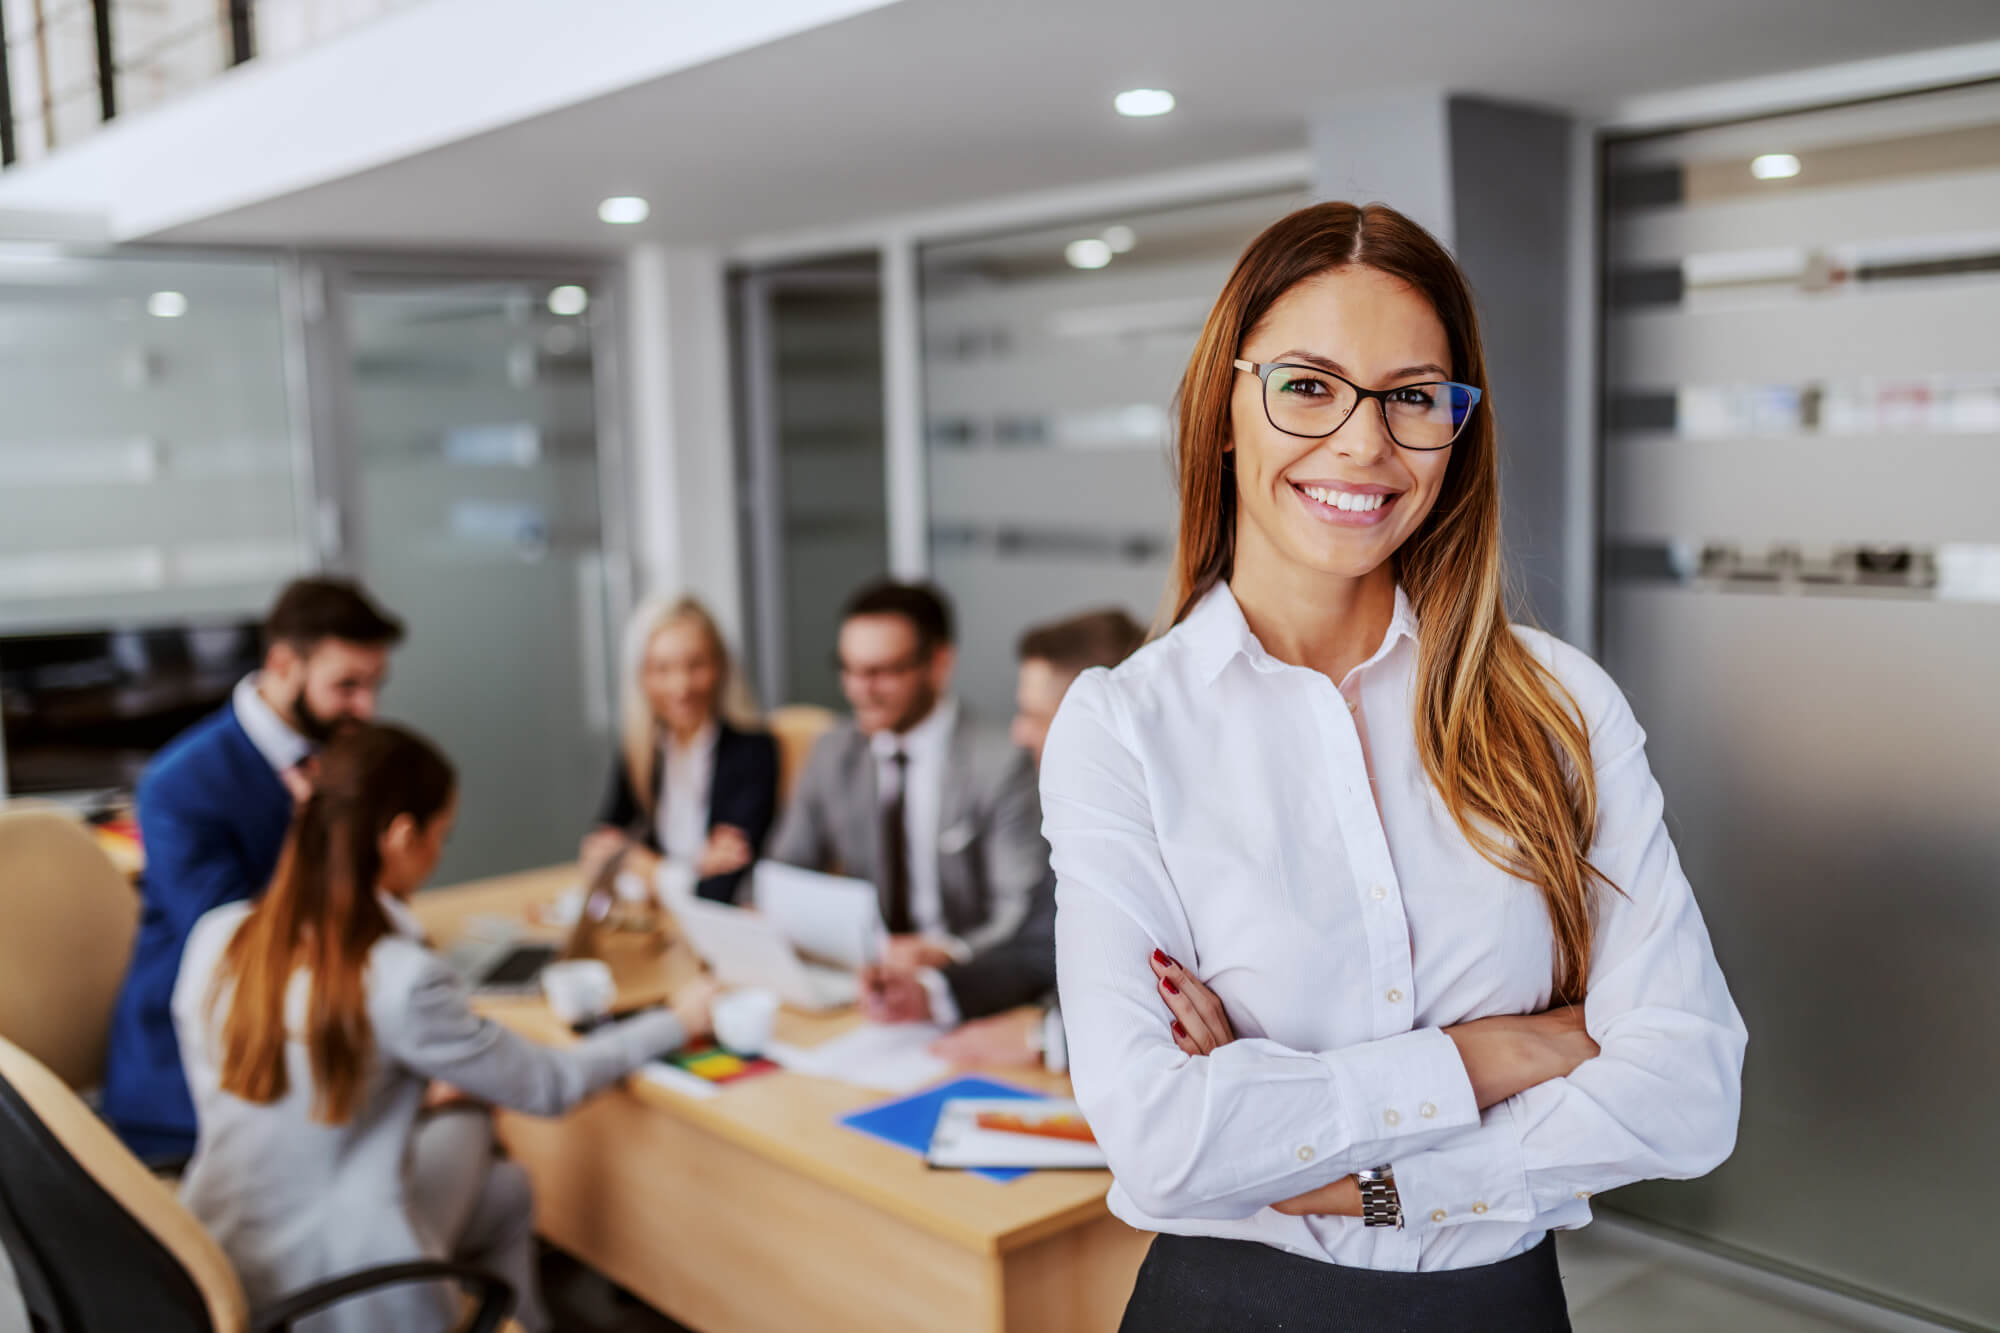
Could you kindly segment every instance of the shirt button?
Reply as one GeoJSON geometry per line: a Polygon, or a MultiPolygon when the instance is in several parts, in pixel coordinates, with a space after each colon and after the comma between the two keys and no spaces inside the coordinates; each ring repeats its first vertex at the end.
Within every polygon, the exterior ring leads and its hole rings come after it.
{"type": "Polygon", "coordinates": [[[1400,1115],[1398,1111],[1392,1108],[1384,1111],[1384,1120],[1387,1125],[1394,1126],[1400,1123],[1400,1115]]]}
{"type": "Polygon", "coordinates": [[[1347,704],[1350,713],[1354,713],[1358,712],[1358,701],[1348,699],[1347,704]]]}
{"type": "Polygon", "coordinates": [[[1296,1149],[1296,1155],[1299,1161],[1303,1163],[1312,1161],[1315,1155],[1314,1149],[1308,1145],[1303,1145],[1296,1149]]]}
{"type": "Polygon", "coordinates": [[[1393,1004],[1400,1003],[1403,999],[1403,993],[1398,988],[1391,988],[1386,993],[1386,997],[1387,1001],[1393,1004]]]}
{"type": "Polygon", "coordinates": [[[1430,1216],[1433,1223],[1442,1223],[1446,1219],[1447,1213],[1443,1208],[1433,1210],[1430,1216]]]}
{"type": "Polygon", "coordinates": [[[1420,1115],[1425,1118],[1434,1118],[1438,1110],[1433,1103],[1425,1102],[1420,1106],[1420,1115]]]}
{"type": "Polygon", "coordinates": [[[1481,1215],[1485,1214],[1488,1210],[1487,1204],[1483,1202],[1476,1202],[1472,1207],[1472,1213],[1481,1215]]]}
{"type": "Polygon", "coordinates": [[[1588,1200],[1591,1196],[1591,1192],[1587,1190],[1580,1190],[1576,1192],[1576,1197],[1580,1200],[1588,1200]]]}
{"type": "Polygon", "coordinates": [[[1371,886],[1369,892],[1371,898],[1377,901],[1381,901],[1387,897],[1387,891],[1385,887],[1379,884],[1371,886]]]}

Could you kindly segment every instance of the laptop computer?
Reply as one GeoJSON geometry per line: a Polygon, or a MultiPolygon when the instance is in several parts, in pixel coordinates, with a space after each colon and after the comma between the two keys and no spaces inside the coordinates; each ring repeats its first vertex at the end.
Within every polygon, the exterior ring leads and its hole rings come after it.
{"type": "Polygon", "coordinates": [[[597,937],[615,902],[614,884],[625,856],[621,850],[604,864],[586,887],[580,912],[563,942],[519,939],[519,927],[504,919],[480,919],[443,954],[445,962],[475,992],[486,995],[538,995],[541,970],[558,959],[597,957],[597,937]]]}
{"type": "Polygon", "coordinates": [[[851,1004],[859,997],[858,975],[852,969],[805,962],[771,917],[751,910],[692,897],[676,902],[672,910],[684,936],[725,986],[756,986],[772,990],[783,1002],[805,1010],[827,1010],[851,1004]]]}

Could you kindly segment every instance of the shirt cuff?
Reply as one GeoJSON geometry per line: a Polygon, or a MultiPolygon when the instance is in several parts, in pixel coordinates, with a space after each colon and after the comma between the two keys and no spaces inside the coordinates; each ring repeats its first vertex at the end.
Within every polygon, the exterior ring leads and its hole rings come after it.
{"type": "Polygon", "coordinates": [[[1379,1141],[1389,1145],[1400,1139],[1479,1125],[1480,1113],[1470,1081],[1454,1042],[1440,1029],[1426,1028],[1321,1055],[1333,1074],[1339,1105],[1347,1110],[1351,1141],[1358,1144],[1379,1141]]]}
{"type": "Polygon", "coordinates": [[[1394,1160],[1394,1175],[1406,1225],[1424,1228],[1484,1221],[1527,1223],[1538,1216],[1528,1188],[1520,1131],[1510,1099],[1486,1110],[1478,1126],[1439,1145],[1394,1160]]]}
{"type": "Polygon", "coordinates": [[[945,951],[954,963],[962,964],[970,960],[975,954],[973,947],[961,938],[948,934],[939,933],[924,935],[925,941],[945,951]]]}
{"type": "Polygon", "coordinates": [[[957,1027],[963,1019],[948,983],[940,971],[929,967],[916,971],[916,978],[925,990],[929,1003],[931,1021],[946,1027],[957,1027]]]}

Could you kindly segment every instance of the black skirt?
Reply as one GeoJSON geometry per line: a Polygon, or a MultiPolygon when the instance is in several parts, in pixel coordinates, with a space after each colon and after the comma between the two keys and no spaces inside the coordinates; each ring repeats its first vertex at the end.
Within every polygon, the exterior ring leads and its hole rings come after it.
{"type": "Polygon", "coordinates": [[[1360,1269],[1309,1259],[1252,1241],[1163,1235],[1155,1239],[1141,1267],[1120,1333],[1251,1333],[1258,1330],[1282,1330],[1286,1333],[1466,1333],[1569,1333],[1570,1327],[1552,1235],[1530,1251],[1492,1266],[1414,1273],[1360,1269]]]}

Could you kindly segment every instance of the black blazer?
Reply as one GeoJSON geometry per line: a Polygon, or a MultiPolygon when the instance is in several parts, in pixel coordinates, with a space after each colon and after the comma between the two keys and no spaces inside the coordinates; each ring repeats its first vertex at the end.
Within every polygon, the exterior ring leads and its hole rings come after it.
{"type": "MultiPolygon", "coordinates": [[[[778,754],[775,742],[767,733],[741,731],[723,721],[718,734],[708,805],[709,829],[726,824],[742,830],[755,853],[761,850],[775,817],[778,780],[778,754]]],[[[622,755],[614,759],[612,779],[596,821],[633,836],[655,852],[661,852],[656,825],[658,803],[664,794],[664,764],[656,749],[653,777],[654,801],[643,809],[628,777],[622,755]]],[[[703,879],[696,888],[701,897],[723,902],[735,902],[746,871],[703,879]]]]}

